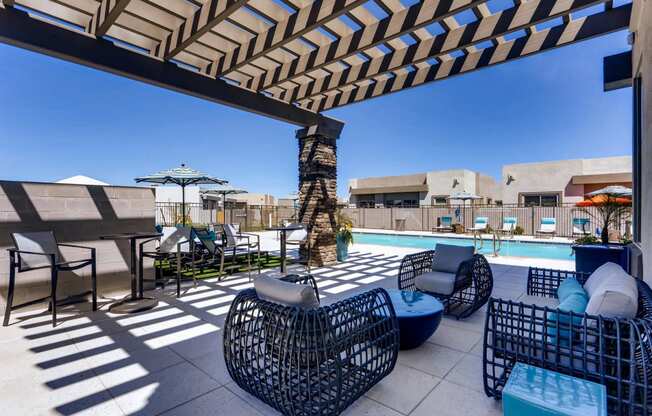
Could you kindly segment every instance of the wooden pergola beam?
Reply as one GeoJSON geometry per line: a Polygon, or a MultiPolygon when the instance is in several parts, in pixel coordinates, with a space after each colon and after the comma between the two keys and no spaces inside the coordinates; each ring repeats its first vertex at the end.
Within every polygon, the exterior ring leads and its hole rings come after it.
{"type": "Polygon", "coordinates": [[[304,107],[316,111],[323,111],[368,99],[374,98],[444,79],[535,54],[628,28],[632,7],[631,3],[607,11],[592,15],[522,37],[460,57],[421,69],[363,85],[358,85],[350,89],[329,95],[323,95],[302,103],[304,107]]]}
{"type": "Polygon", "coordinates": [[[385,72],[394,71],[435,58],[439,58],[456,50],[468,48],[477,43],[502,39],[501,42],[495,42],[494,46],[504,42],[503,36],[604,2],[606,0],[573,0],[569,1],[547,0],[531,0],[521,4],[436,36],[418,42],[405,48],[390,52],[381,57],[370,60],[358,65],[353,65],[340,71],[334,72],[322,78],[311,81],[281,96],[284,101],[291,102],[338,89],[348,85],[371,79],[385,72]]]}
{"type": "Polygon", "coordinates": [[[225,54],[218,62],[216,70],[217,75],[225,74],[238,69],[256,59],[283,45],[288,43],[321,26],[368,1],[366,0],[317,0],[307,6],[290,15],[287,20],[276,23],[244,44],[225,54]]]}
{"type": "Polygon", "coordinates": [[[168,60],[172,58],[224,20],[247,3],[248,0],[208,0],[178,27],[164,39],[161,42],[154,51],[154,55],[160,58],[168,60]]]}
{"type": "Polygon", "coordinates": [[[160,61],[144,54],[136,53],[125,48],[119,47],[107,40],[91,36],[37,19],[33,19],[25,12],[11,8],[0,8],[0,42],[118,75],[206,100],[245,110],[300,126],[324,125],[334,129],[341,128],[341,122],[242,88],[181,68],[173,63],[160,61]]]}
{"type": "Polygon", "coordinates": [[[365,49],[373,47],[417,30],[474,7],[484,2],[486,0],[428,0],[414,4],[410,7],[388,16],[374,24],[363,28],[308,53],[283,64],[272,71],[267,71],[262,77],[257,77],[247,84],[247,88],[258,90],[270,88],[314,70],[319,69],[343,59],[356,54],[365,49]]]}
{"type": "Polygon", "coordinates": [[[104,36],[120,15],[129,4],[130,0],[102,0],[97,10],[92,17],[87,28],[87,32],[98,37],[104,36]]]}

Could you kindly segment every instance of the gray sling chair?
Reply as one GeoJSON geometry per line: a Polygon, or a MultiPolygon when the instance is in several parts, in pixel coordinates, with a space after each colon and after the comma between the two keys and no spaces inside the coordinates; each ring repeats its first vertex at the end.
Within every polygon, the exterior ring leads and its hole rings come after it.
{"type": "Polygon", "coordinates": [[[91,265],[92,305],[92,310],[97,311],[96,248],[69,244],[58,243],[52,230],[37,232],[11,233],[15,248],[9,249],[10,270],[7,300],[3,325],[8,326],[12,310],[49,300],[49,309],[52,314],[52,325],[56,327],[57,309],[57,295],[58,275],[60,271],[73,271],[91,265]],[[51,272],[51,291],[49,296],[14,306],[13,301],[15,286],[16,274],[29,271],[49,268],[51,272]],[[64,260],[59,249],[61,247],[69,247],[88,250],[90,257],[77,260],[64,260]]]}
{"type": "Polygon", "coordinates": [[[191,240],[191,227],[163,227],[162,232],[162,236],[143,241],[139,245],[139,272],[142,277],[144,267],[143,262],[144,258],[151,258],[159,262],[155,267],[155,285],[160,282],[164,290],[166,281],[162,277],[162,262],[166,261],[177,266],[177,285],[178,293],[180,290],[180,268],[189,263],[194,264],[193,249],[194,244],[191,240]],[[145,251],[145,245],[154,241],[158,241],[157,248],[153,251],[145,251]]]}
{"type": "MultiPolygon", "coordinates": [[[[257,253],[257,267],[259,275],[261,270],[260,263],[260,238],[258,235],[249,233],[244,233],[239,230],[239,225],[233,224],[224,224],[224,230],[225,238],[223,241],[224,245],[222,247],[223,252],[232,251],[234,262],[238,252],[245,253],[247,254],[247,259],[249,276],[251,276],[251,249],[256,249],[257,253]]],[[[223,272],[224,254],[221,259],[220,272],[223,272]]]]}

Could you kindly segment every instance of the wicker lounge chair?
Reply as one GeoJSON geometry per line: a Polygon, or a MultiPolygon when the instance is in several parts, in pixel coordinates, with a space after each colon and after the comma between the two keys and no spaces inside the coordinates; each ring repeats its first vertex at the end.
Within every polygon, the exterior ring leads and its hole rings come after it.
{"type": "Polygon", "coordinates": [[[474,222],[474,226],[467,229],[467,231],[470,231],[476,233],[480,233],[486,231],[488,226],[488,217],[476,217],[474,222]]]}
{"type": "Polygon", "coordinates": [[[518,221],[517,217],[504,217],[503,222],[503,228],[498,231],[502,233],[503,234],[513,236],[518,223],[518,221]]]}
{"type": "Polygon", "coordinates": [[[590,218],[572,218],[572,230],[573,236],[581,236],[579,237],[590,235],[591,233],[590,228],[589,230],[590,224],[590,218]]]}
{"type": "Polygon", "coordinates": [[[467,247],[441,244],[437,244],[436,250],[427,251],[405,256],[401,262],[398,277],[398,288],[404,290],[421,291],[432,295],[441,300],[445,307],[445,313],[453,315],[458,319],[463,319],[470,316],[487,302],[493,289],[493,275],[490,267],[484,256],[479,254],[474,255],[472,246],[467,247]]]}
{"type": "Polygon", "coordinates": [[[92,311],[97,309],[96,248],[69,244],[58,243],[52,231],[36,232],[15,233],[11,234],[15,247],[8,250],[10,267],[9,274],[9,282],[3,326],[8,326],[12,310],[49,300],[49,309],[52,315],[52,327],[56,326],[58,300],[57,295],[58,277],[60,271],[74,271],[87,266],[91,266],[91,279],[92,311]],[[18,305],[13,305],[13,301],[15,286],[16,274],[40,269],[51,269],[51,282],[50,295],[44,298],[31,301],[18,305]],[[59,249],[61,247],[70,247],[88,251],[88,257],[76,260],[64,260],[59,249]]]}
{"type": "Polygon", "coordinates": [[[530,268],[527,285],[528,302],[490,298],[485,323],[483,377],[485,391],[488,396],[500,399],[511,370],[517,361],[602,384],[607,388],[608,413],[612,415],[652,415],[652,292],[647,284],[638,278],[634,284],[638,294],[638,307],[635,318],[618,318],[561,311],[555,307],[558,286],[565,278],[574,278],[582,284],[586,283],[588,276],[582,273],[544,269],[530,268]]]}
{"type": "Polygon", "coordinates": [[[289,276],[284,277],[297,283],[281,282],[269,277],[255,279],[256,289],[242,290],[235,298],[225,320],[223,341],[226,366],[231,377],[240,387],[285,415],[314,415],[325,416],[338,415],[393,370],[398,357],[399,343],[399,330],[394,310],[387,292],[379,288],[327,306],[319,306],[317,286],[311,277],[289,276]],[[292,299],[302,301],[296,304],[292,299]]]}

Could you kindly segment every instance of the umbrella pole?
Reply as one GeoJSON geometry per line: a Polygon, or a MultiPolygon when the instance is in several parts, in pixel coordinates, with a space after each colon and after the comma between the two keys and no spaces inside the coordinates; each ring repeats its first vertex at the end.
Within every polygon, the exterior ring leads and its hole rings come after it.
{"type": "Polygon", "coordinates": [[[182,223],[185,228],[186,223],[185,208],[185,185],[182,185],[182,223]]]}

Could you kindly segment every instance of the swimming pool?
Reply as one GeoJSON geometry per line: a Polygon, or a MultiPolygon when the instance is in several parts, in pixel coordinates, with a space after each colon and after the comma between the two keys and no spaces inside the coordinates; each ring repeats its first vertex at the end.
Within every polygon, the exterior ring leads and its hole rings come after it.
{"type": "MultiPolygon", "coordinates": [[[[470,238],[452,238],[429,236],[422,236],[400,235],[373,233],[359,233],[354,233],[354,242],[361,244],[368,244],[418,248],[429,249],[434,249],[437,243],[460,245],[473,245],[473,240],[470,238]]],[[[573,260],[571,244],[555,243],[545,243],[523,242],[512,240],[502,240],[502,247],[498,255],[505,256],[527,257],[563,260],[573,260]]],[[[478,251],[481,253],[487,255],[493,254],[493,246],[491,240],[485,240],[483,248],[478,251]]]]}

